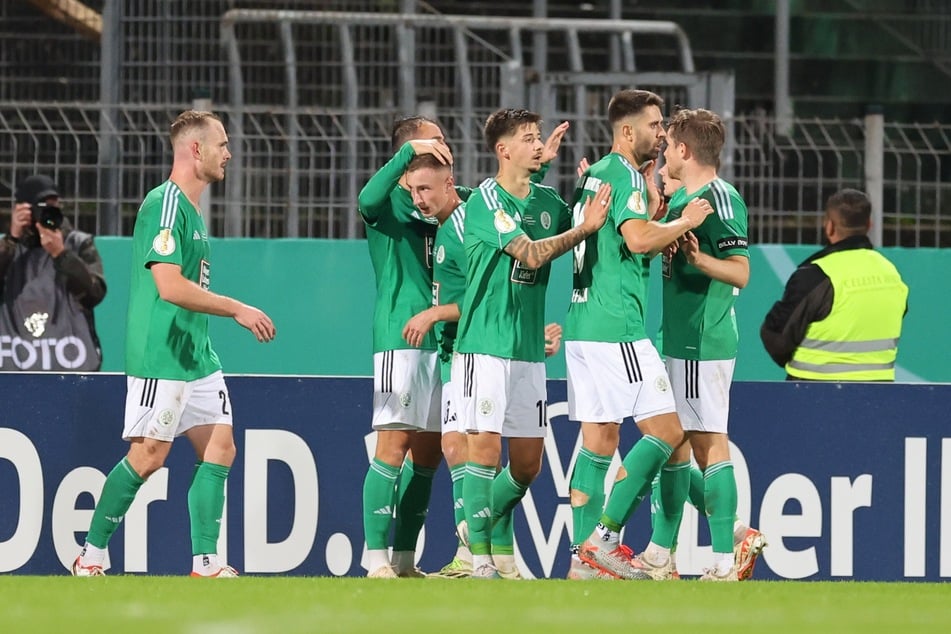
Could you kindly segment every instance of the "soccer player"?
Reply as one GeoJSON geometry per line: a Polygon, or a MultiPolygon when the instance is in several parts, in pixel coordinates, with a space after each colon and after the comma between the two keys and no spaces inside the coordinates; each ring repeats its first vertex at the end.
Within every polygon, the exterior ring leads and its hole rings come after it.
{"type": "Polygon", "coordinates": [[[629,578],[634,574],[627,554],[620,545],[618,533],[648,489],[654,477],[683,436],[663,362],[647,336],[644,325],[650,257],[690,229],[699,225],[711,210],[706,202],[691,203],[680,220],[664,224],[651,219],[662,203],[650,170],[647,179],[637,168],[657,157],[665,136],[662,117],[663,99],[650,91],[628,89],[615,94],[608,105],[608,117],[613,133],[612,151],[585,171],[574,194],[576,225],[585,222],[583,199],[606,182],[611,186],[607,223],[575,248],[573,293],[566,326],[569,418],[582,422],[582,446],[570,481],[575,551],[569,576],[576,579],[586,577],[581,561],[614,577],[629,578]],[[625,457],[606,510],[603,506],[605,476],[618,444],[620,423],[631,416],[644,436],[625,457]]]}
{"type": "MultiPolygon", "coordinates": [[[[439,419],[440,391],[435,336],[428,330],[412,345],[403,337],[408,320],[431,304],[432,258],[437,220],[423,217],[415,207],[405,182],[404,172],[415,155],[432,154],[448,165],[453,161],[440,126],[425,117],[415,116],[397,120],[390,135],[395,155],[366,184],[358,197],[359,209],[367,227],[367,240],[376,277],[377,298],[374,316],[374,405],[373,428],[378,431],[376,452],[365,479],[363,508],[369,577],[383,578],[424,576],[415,566],[415,546],[428,509],[433,476],[441,459],[439,419]],[[394,509],[396,516],[392,563],[387,552],[387,542],[394,509]]],[[[567,127],[567,122],[556,129],[546,143],[543,159],[546,163],[554,158],[567,127]]],[[[467,187],[454,187],[460,199],[465,200],[472,191],[467,187]]]]}
{"type": "MultiPolygon", "coordinates": [[[[760,531],[745,524],[736,516],[734,520],[734,556],[739,581],[751,578],[757,558],[767,544],[765,537],[760,531]]],[[[667,208],[681,209],[686,203],[686,192],[679,180],[671,177],[668,172],[667,163],[659,171],[664,195],[668,200],[667,208]]],[[[706,517],[706,509],[704,499],[704,481],[703,472],[691,464],[689,472],[688,502],[697,509],[701,516],[706,517]]],[[[680,522],[675,518],[683,514],[674,512],[674,519],[679,527],[673,530],[673,538],[670,549],[670,559],[669,566],[649,569],[653,578],[660,580],[675,578],[676,574],[675,553],[680,522]]],[[[652,491],[652,523],[656,522],[657,513],[664,512],[660,490],[660,473],[654,480],[652,491]]],[[[689,451],[677,449],[671,459],[672,464],[683,464],[689,460],[689,451]]]]}
{"type": "Polygon", "coordinates": [[[363,507],[369,578],[424,577],[415,565],[415,546],[428,509],[434,473],[441,460],[439,420],[440,389],[435,339],[430,331],[413,346],[402,337],[407,320],[431,304],[433,242],[437,231],[435,221],[422,217],[415,208],[404,182],[404,173],[413,157],[428,153],[447,165],[453,161],[440,126],[425,117],[408,117],[395,122],[392,132],[393,157],[368,181],[358,196],[359,209],[366,225],[368,246],[376,278],[376,299],[373,334],[374,368],[373,429],[377,431],[376,450],[364,482],[363,507]],[[396,516],[392,563],[387,548],[394,512],[396,516]]]}
{"type": "Polygon", "coordinates": [[[543,329],[545,298],[551,262],[603,226],[611,186],[605,184],[585,203],[585,220],[572,229],[569,208],[553,189],[532,183],[531,175],[540,169],[543,149],[540,131],[540,116],[522,109],[502,109],[490,115],[483,130],[487,147],[495,154],[499,167],[496,177],[485,180],[467,203],[464,243],[467,263],[466,287],[458,330],[457,352],[452,365],[452,382],[460,393],[458,413],[467,432],[468,459],[462,496],[473,556],[473,577],[498,578],[490,550],[493,523],[519,502],[540,469],[547,424],[543,329]],[[501,436],[509,437],[509,464],[496,478],[496,469],[501,457],[501,436]]]}
{"type": "MultiPolygon", "coordinates": [[[[465,288],[465,256],[463,245],[465,206],[454,186],[451,166],[441,163],[431,155],[422,155],[413,159],[407,168],[405,181],[416,207],[425,218],[437,218],[439,225],[435,241],[433,279],[433,306],[415,315],[404,327],[404,338],[412,345],[418,345],[429,330],[435,328],[440,362],[442,385],[442,448],[452,480],[455,521],[460,540],[454,560],[432,575],[450,578],[468,577],[472,572],[472,557],[467,545],[467,529],[463,507],[462,488],[467,452],[465,430],[461,428],[456,411],[457,398],[450,371],[458,321],[465,288]]],[[[492,535],[493,562],[503,577],[518,578],[519,574],[514,559],[514,538],[510,511],[497,522],[492,535]]],[[[560,346],[561,328],[557,323],[545,326],[545,356],[556,354],[560,346]]]]}
{"type": "Polygon", "coordinates": [[[210,291],[210,251],[205,221],[197,203],[208,184],[222,180],[230,154],[226,132],[219,118],[210,112],[186,110],[171,123],[173,166],[168,180],[147,194],[137,214],[133,235],[132,269],[126,345],[127,392],[123,438],[131,443],[127,455],[109,473],[94,512],[83,550],[72,566],[73,576],[101,576],[108,543],[146,479],[163,466],[175,436],[185,435],[193,445],[198,460],[188,493],[193,558],[192,577],[237,577],[237,572],[218,557],[217,550],[226,479],[236,454],[232,424],[232,406],[219,361],[208,336],[208,314],[231,317],[263,343],[272,340],[277,332],[270,318],[258,309],[210,291]]]}
{"type": "MultiPolygon", "coordinates": [[[[633,562],[653,578],[664,578],[672,567],[670,550],[677,532],[690,485],[690,449],[703,473],[703,507],[709,523],[714,559],[713,566],[705,570],[701,580],[738,581],[738,565],[746,564],[734,552],[737,494],[727,435],[730,390],[738,342],[734,306],[736,296],[749,280],[749,265],[746,204],[735,188],[716,174],[725,138],[725,129],[718,115],[704,109],[683,109],[672,116],[667,132],[668,142],[664,155],[669,176],[682,182],[684,196],[672,198],[666,221],[675,223],[685,210],[684,201],[698,197],[709,201],[716,212],[680,239],[676,247],[663,252],[663,348],[680,418],[689,443],[678,448],[660,474],[660,506],[654,517],[654,528],[649,546],[633,562]]],[[[749,570],[765,543],[758,531],[750,535],[749,570]]]]}

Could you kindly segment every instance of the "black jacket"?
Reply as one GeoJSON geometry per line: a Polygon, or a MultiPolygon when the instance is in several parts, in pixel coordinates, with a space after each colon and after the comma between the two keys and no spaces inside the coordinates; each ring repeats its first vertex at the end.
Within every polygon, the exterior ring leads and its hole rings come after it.
{"type": "Polygon", "coordinates": [[[94,323],[93,308],[103,300],[106,290],[102,262],[91,235],[72,229],[67,221],[62,226],[66,250],[57,258],[51,258],[41,246],[34,232],[26,232],[18,242],[6,236],[0,242],[0,370],[49,371],[95,371],[101,367],[101,350],[94,323]]]}

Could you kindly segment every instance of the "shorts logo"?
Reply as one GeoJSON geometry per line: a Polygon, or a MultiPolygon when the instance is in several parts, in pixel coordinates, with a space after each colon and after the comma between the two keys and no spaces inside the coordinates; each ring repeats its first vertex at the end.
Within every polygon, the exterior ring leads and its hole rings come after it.
{"type": "Polygon", "coordinates": [[[655,380],[654,384],[655,388],[658,392],[665,393],[671,388],[668,381],[664,376],[658,376],[655,380]]]}
{"type": "Polygon", "coordinates": [[[445,249],[443,245],[440,245],[436,251],[436,264],[442,264],[445,259],[445,249]]]}
{"type": "Polygon", "coordinates": [[[399,397],[400,403],[403,408],[408,408],[412,402],[412,398],[410,393],[401,393],[399,397]]]}
{"type": "Polygon", "coordinates": [[[171,230],[167,228],[161,230],[157,236],[153,240],[152,247],[155,252],[162,256],[167,256],[173,254],[176,248],[176,242],[174,238],[171,234],[171,230]]]}
{"type": "Polygon", "coordinates": [[[551,227],[551,216],[548,211],[543,211],[540,216],[540,219],[542,227],[547,230],[551,227]]]}
{"type": "Polygon", "coordinates": [[[489,417],[493,413],[494,409],[494,404],[491,399],[485,398],[480,401],[478,407],[479,413],[483,416],[489,417]]]}
{"type": "Polygon", "coordinates": [[[504,234],[512,232],[516,229],[516,225],[513,219],[502,209],[495,210],[494,219],[494,228],[500,233],[504,234]]]}
{"type": "Polygon", "coordinates": [[[158,423],[164,427],[169,427],[173,423],[175,419],[175,415],[173,411],[169,409],[164,409],[166,410],[161,411],[158,417],[158,423]]]}

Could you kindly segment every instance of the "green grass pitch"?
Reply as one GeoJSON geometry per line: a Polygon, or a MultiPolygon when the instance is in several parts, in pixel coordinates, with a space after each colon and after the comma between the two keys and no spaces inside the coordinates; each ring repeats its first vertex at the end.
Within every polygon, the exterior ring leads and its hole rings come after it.
{"type": "Polygon", "coordinates": [[[710,584],[688,581],[658,583],[597,581],[372,580],[348,578],[248,577],[231,580],[200,580],[183,577],[125,576],[85,579],[58,577],[0,576],[0,631],[31,634],[89,632],[221,634],[316,632],[406,632],[438,634],[524,632],[618,633],[663,632],[837,632],[951,632],[951,584],[913,583],[797,582],[744,582],[736,584],[710,584]]]}

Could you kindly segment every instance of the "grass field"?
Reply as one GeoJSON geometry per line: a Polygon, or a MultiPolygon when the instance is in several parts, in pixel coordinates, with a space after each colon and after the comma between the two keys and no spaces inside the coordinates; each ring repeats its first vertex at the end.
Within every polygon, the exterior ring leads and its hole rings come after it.
{"type": "Polygon", "coordinates": [[[243,577],[235,580],[196,580],[176,577],[120,576],[92,579],[57,577],[0,576],[0,633],[90,632],[240,634],[256,632],[415,632],[419,633],[584,632],[875,632],[951,632],[951,584],[823,582],[745,582],[737,584],[703,584],[693,581],[658,583],[541,580],[519,582],[429,579],[413,580],[373,580],[346,578],[243,577]]]}

